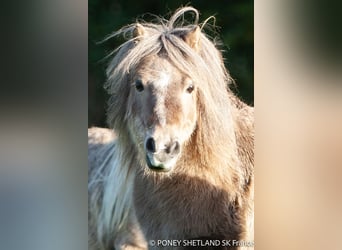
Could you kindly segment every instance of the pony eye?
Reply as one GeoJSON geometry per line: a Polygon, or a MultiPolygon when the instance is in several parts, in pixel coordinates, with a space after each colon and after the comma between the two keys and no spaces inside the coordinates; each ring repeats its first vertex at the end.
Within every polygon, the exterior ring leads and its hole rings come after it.
{"type": "Polygon", "coordinates": [[[145,89],[144,88],[143,84],[141,80],[136,80],[135,85],[135,87],[138,92],[141,92],[145,89]]]}
{"type": "Polygon", "coordinates": [[[188,86],[186,90],[188,93],[192,93],[194,89],[194,86],[192,84],[188,86]]]}

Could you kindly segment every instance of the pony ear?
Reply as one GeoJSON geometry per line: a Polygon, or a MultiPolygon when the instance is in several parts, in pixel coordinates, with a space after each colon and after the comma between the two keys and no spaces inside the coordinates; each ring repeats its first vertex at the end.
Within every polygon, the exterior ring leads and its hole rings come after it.
{"type": "Polygon", "coordinates": [[[199,26],[194,27],[192,30],[187,33],[182,37],[185,42],[192,48],[196,51],[199,51],[200,47],[200,42],[201,30],[199,26]]]}
{"type": "Polygon", "coordinates": [[[141,24],[137,23],[133,31],[133,38],[140,37],[144,36],[145,32],[145,29],[141,24]]]}

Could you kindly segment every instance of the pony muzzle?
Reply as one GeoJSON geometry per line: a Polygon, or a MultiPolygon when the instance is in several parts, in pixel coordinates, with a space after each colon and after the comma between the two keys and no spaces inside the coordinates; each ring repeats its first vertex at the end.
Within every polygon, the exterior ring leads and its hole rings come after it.
{"type": "Polygon", "coordinates": [[[146,155],[146,163],[148,167],[152,170],[161,172],[165,172],[170,171],[175,164],[178,158],[178,156],[180,152],[180,145],[178,141],[173,141],[169,143],[164,148],[160,149],[156,148],[156,143],[153,138],[148,138],[146,141],[145,145],[146,155]]]}
{"type": "Polygon", "coordinates": [[[157,160],[152,156],[151,156],[148,154],[146,154],[146,161],[147,165],[151,170],[159,172],[167,172],[171,170],[171,166],[167,164],[161,162],[157,160]]]}
{"type": "Polygon", "coordinates": [[[169,157],[163,160],[160,160],[156,154],[151,154],[147,153],[146,156],[146,163],[149,169],[154,171],[161,172],[167,172],[172,170],[172,169],[176,164],[177,158],[178,160],[178,155],[169,157]]]}

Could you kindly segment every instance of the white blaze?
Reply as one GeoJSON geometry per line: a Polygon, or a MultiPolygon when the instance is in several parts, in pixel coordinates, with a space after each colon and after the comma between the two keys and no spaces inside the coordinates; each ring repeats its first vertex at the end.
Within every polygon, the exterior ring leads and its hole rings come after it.
{"type": "Polygon", "coordinates": [[[169,86],[171,75],[165,72],[161,72],[158,79],[154,82],[154,86],[156,90],[157,98],[156,114],[158,118],[161,125],[164,126],[166,125],[166,112],[165,101],[165,97],[167,93],[168,86],[168,84],[169,86]]]}

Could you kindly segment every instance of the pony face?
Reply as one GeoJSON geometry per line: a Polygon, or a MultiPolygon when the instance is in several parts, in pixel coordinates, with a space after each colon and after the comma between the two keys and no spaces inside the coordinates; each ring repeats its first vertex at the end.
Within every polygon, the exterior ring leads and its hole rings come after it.
{"type": "Polygon", "coordinates": [[[180,156],[185,143],[188,141],[196,126],[197,113],[196,96],[197,91],[195,82],[188,76],[180,71],[168,61],[167,56],[162,54],[147,57],[142,60],[130,80],[131,84],[128,103],[128,112],[130,131],[136,141],[141,158],[145,161],[147,166],[154,171],[170,171],[176,163],[180,156]]]}

